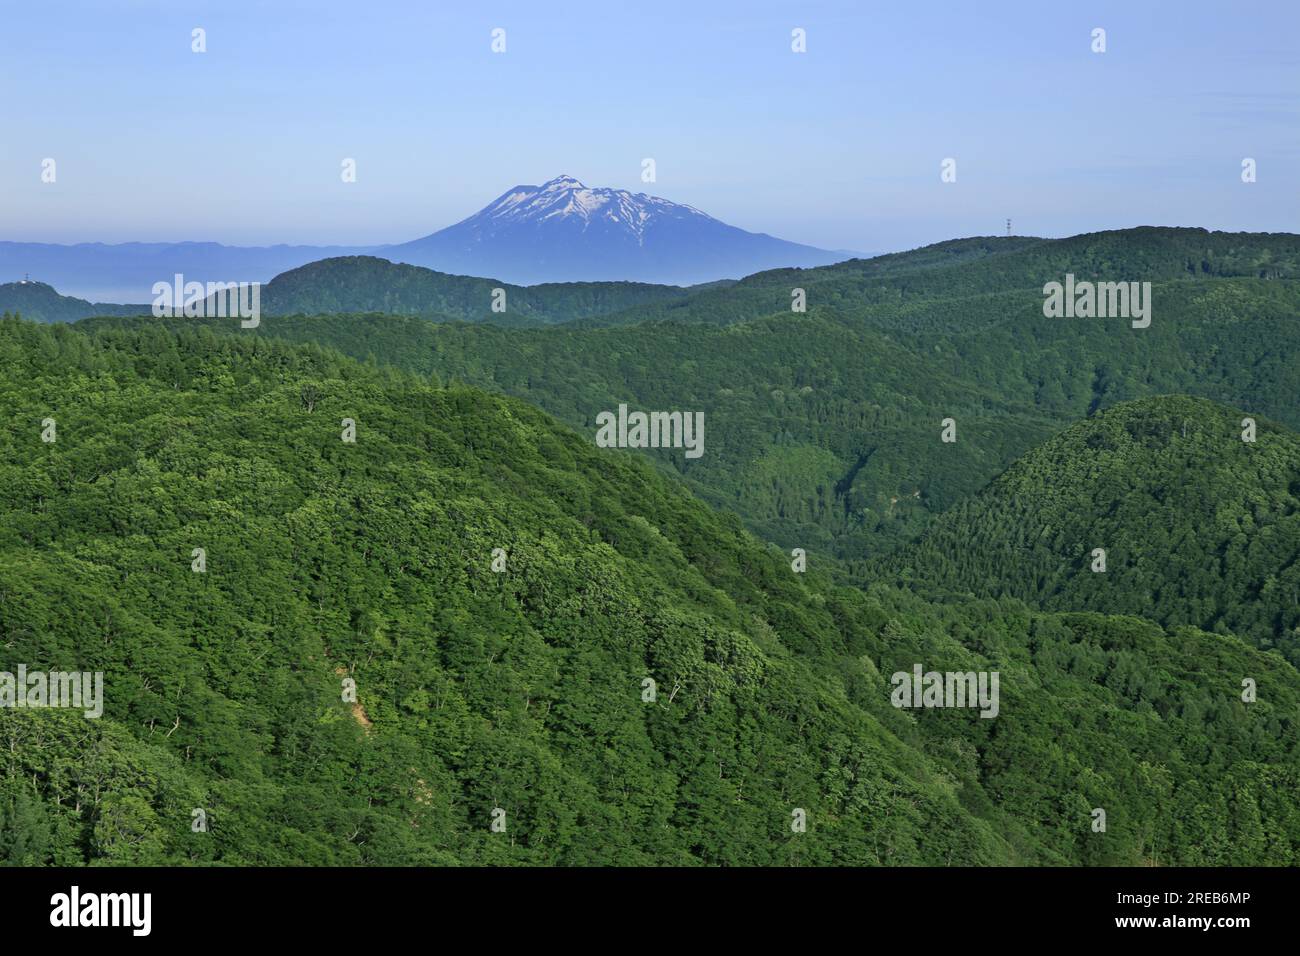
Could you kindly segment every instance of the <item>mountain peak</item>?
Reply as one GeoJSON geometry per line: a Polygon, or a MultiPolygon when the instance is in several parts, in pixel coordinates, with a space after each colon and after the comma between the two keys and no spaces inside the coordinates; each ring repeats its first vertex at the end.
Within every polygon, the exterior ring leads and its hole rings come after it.
{"type": "Polygon", "coordinates": [[[457,274],[494,277],[515,283],[616,280],[687,284],[741,276],[776,267],[826,265],[846,256],[744,231],[721,222],[691,206],[630,190],[589,186],[563,173],[540,185],[517,185],[473,215],[432,235],[385,249],[383,254],[397,261],[457,274]]]}
{"type": "Polygon", "coordinates": [[[542,191],[560,189],[586,189],[587,187],[580,181],[573,177],[562,174],[544,183],[538,188],[542,191]]]}
{"type": "Polygon", "coordinates": [[[35,290],[37,289],[55,291],[53,286],[40,280],[20,279],[1,284],[0,287],[6,288],[15,287],[25,287],[35,290]]]}

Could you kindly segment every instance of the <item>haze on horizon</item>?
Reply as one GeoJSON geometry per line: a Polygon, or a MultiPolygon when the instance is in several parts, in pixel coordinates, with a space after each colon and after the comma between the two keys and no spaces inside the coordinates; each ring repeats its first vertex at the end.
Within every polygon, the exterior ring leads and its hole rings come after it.
{"type": "Polygon", "coordinates": [[[692,4],[673,2],[613,9],[581,2],[565,10],[508,2],[465,12],[416,3],[167,3],[143,0],[113,6],[56,1],[8,10],[0,44],[0,72],[6,87],[2,240],[36,242],[214,241],[239,245],[371,245],[409,241],[462,220],[516,184],[538,184],[565,172],[592,186],[623,188],[688,204],[732,225],[823,248],[875,253],[1003,230],[1008,216],[1017,234],[1057,236],[1146,224],[1254,231],[1293,231],[1300,216],[1300,52],[1290,40],[1300,26],[1300,7],[1278,0],[1228,18],[1214,2],[1090,3],[1062,10],[1024,1],[993,11],[954,1],[900,9],[845,2],[692,4]],[[791,52],[791,29],[807,31],[807,53],[791,52]],[[940,182],[940,163],[957,160],[957,183],[940,182]],[[1259,181],[1242,184],[1241,161],[1255,159],[1259,181]],[[41,162],[56,159],[57,183],[41,182],[41,162]],[[506,53],[491,52],[491,30],[506,30],[506,53]],[[357,160],[357,182],[340,180],[344,158],[357,160]],[[193,28],[206,30],[206,53],[191,52],[193,28]],[[1106,29],[1106,53],[1090,49],[1095,27],[1106,29]],[[656,182],[641,182],[641,162],[655,159],[656,182]]]}

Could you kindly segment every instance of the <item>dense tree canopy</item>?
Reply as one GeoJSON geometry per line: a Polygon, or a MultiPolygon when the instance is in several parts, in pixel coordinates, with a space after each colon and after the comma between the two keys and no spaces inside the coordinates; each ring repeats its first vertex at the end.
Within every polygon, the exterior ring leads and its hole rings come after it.
{"type": "Polygon", "coordinates": [[[890,584],[841,587],[815,552],[807,573],[631,451],[604,448],[519,400],[356,362],[327,349],[199,328],[75,329],[0,321],[5,419],[0,429],[0,634],[7,660],[34,668],[103,670],[106,702],[101,720],[62,710],[0,710],[0,854],[10,862],[751,864],[1300,863],[1299,674],[1282,658],[1227,635],[1121,616],[1034,610],[1014,598],[956,597],[937,604],[890,584]],[[905,710],[890,706],[891,674],[924,668],[1001,673],[1000,714],[990,721],[971,709],[905,710]],[[1258,700],[1242,701],[1242,680],[1256,682],[1258,700]],[[1095,808],[1107,811],[1106,832],[1091,828],[1095,808]],[[807,832],[791,830],[794,811],[806,812],[807,832]]]}
{"type": "Polygon", "coordinates": [[[1014,595],[1050,608],[1100,610],[1144,616],[1168,624],[1185,624],[1248,637],[1264,647],[1279,646],[1295,664],[1300,661],[1300,437],[1288,429],[1200,399],[1169,397],[1124,403],[1076,425],[1021,459],[980,493],[941,516],[918,543],[870,567],[868,573],[931,586],[932,594],[949,588],[973,594],[1014,595]],[[1104,572],[1092,556],[1095,549],[1105,550],[1104,572]]]}

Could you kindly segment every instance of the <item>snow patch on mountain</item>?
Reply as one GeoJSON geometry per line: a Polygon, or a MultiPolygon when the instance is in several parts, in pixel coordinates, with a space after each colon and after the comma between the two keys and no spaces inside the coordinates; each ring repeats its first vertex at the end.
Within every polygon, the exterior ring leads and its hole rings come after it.
{"type": "Polygon", "coordinates": [[[599,222],[619,224],[641,244],[647,227],[659,220],[693,218],[709,222],[718,222],[694,207],[623,189],[591,188],[571,176],[561,175],[538,186],[517,186],[477,213],[458,224],[480,231],[494,231],[496,227],[554,220],[571,220],[584,230],[599,222]]]}

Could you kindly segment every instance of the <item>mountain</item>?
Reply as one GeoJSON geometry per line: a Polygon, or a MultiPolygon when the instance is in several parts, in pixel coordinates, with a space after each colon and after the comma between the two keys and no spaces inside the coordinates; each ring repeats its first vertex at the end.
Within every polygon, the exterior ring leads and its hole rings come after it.
{"type": "Polygon", "coordinates": [[[731,227],[691,207],[624,190],[590,189],[563,175],[540,186],[517,186],[472,217],[420,239],[392,246],[303,246],[235,247],[212,242],[83,244],[0,242],[0,277],[30,275],[71,295],[121,301],[153,301],[152,285],[181,273],[188,282],[268,282],[279,274],[321,259],[380,254],[392,260],[465,276],[490,277],[517,285],[600,281],[688,285],[738,277],[769,268],[817,266],[849,257],[731,227]]]}
{"type": "Polygon", "coordinates": [[[839,588],[814,561],[805,574],[631,452],[602,448],[518,400],[357,364],[327,349],[195,328],[98,329],[1,320],[0,631],[8,658],[29,668],[102,672],[103,717],[54,708],[0,708],[7,758],[0,770],[0,859],[16,864],[759,865],[1294,865],[1300,862],[1300,751],[1293,717],[1300,705],[1300,673],[1232,636],[1161,627],[1138,618],[1038,612],[1010,598],[932,604],[892,587],[839,588]],[[896,709],[889,675],[916,666],[1001,674],[997,719],[973,709],[896,709]],[[1258,680],[1259,701],[1240,702],[1239,674],[1258,680]],[[1093,833],[1092,807],[1106,808],[1107,832],[1093,833]],[[45,418],[55,419],[57,441],[41,441],[45,418]]]}
{"type": "Polygon", "coordinates": [[[517,286],[494,279],[449,274],[369,256],[324,259],[278,275],[262,291],[262,311],[268,315],[321,314],[347,312],[372,312],[509,325],[548,324],[620,313],[646,304],[685,298],[691,291],[679,287],[627,282],[578,282],[517,286]],[[493,311],[494,302],[499,302],[502,311],[493,311]],[[504,298],[497,299],[497,289],[504,291],[504,298]]]}
{"type": "Polygon", "coordinates": [[[1259,418],[1253,442],[1242,441],[1244,411],[1181,395],[1124,402],[1077,424],[1024,456],[983,490],[940,516],[919,541],[886,559],[875,569],[927,590],[1013,596],[1055,610],[1087,610],[1138,615],[1169,625],[1191,624],[1203,629],[1249,637],[1264,647],[1278,647],[1300,665],[1300,434],[1259,418]],[[1105,572],[1094,570],[1096,547],[1105,550],[1105,572]]]}
{"type": "Polygon", "coordinates": [[[42,282],[27,280],[0,284],[0,313],[9,313],[42,323],[71,322],[93,316],[117,316],[150,314],[150,304],[132,305],[93,303],[76,297],[61,295],[51,286],[42,282]]]}
{"type": "Polygon", "coordinates": [[[560,176],[541,185],[518,185],[467,219],[425,237],[385,249],[384,255],[397,261],[430,267],[444,272],[497,277],[519,284],[565,281],[620,280],[686,285],[742,276],[774,267],[817,267],[849,256],[741,230],[723,223],[694,208],[641,193],[586,186],[572,177],[560,176]]]}

